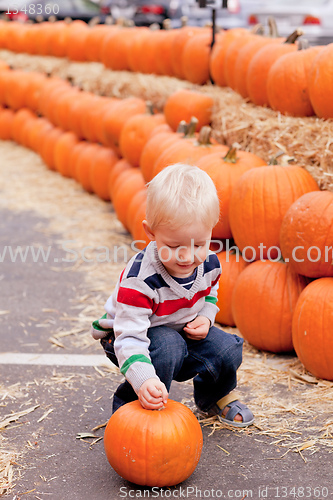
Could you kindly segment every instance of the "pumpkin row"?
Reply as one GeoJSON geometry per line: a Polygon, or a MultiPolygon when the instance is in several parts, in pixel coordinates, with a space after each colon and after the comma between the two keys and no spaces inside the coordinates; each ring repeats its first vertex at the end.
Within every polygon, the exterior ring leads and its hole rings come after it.
{"type": "Polygon", "coordinates": [[[90,27],[84,22],[78,20],[70,23],[64,21],[46,22],[35,25],[25,25],[13,22],[0,22],[0,47],[17,52],[64,57],[74,61],[98,61],[113,70],[130,71],[160,75],[173,76],[199,85],[206,84],[211,78],[216,85],[229,87],[256,105],[269,106],[274,110],[293,116],[311,116],[315,114],[322,118],[333,118],[333,106],[325,97],[330,91],[332,85],[333,71],[332,61],[333,45],[309,47],[304,42],[299,44],[297,40],[301,33],[297,31],[287,38],[257,34],[242,28],[235,28],[218,33],[212,51],[211,46],[212,33],[210,28],[185,26],[179,29],[161,30],[154,30],[144,27],[131,27],[100,25],[90,27]]]}
{"type": "MultiPolygon", "coordinates": [[[[0,102],[13,110],[29,108],[31,113],[39,113],[53,126],[69,133],[63,141],[70,145],[83,140],[110,148],[115,156],[122,157],[134,168],[140,167],[141,185],[149,181],[167,165],[179,162],[195,164],[206,171],[214,181],[219,195],[221,217],[213,232],[213,239],[233,239],[248,261],[262,259],[276,259],[284,255],[301,274],[313,277],[332,276],[332,267],[329,262],[325,262],[325,240],[312,242],[311,237],[308,246],[317,243],[321,253],[319,261],[315,263],[305,248],[306,257],[301,265],[292,248],[281,253],[280,232],[283,219],[290,205],[305,193],[320,190],[314,179],[305,169],[297,165],[267,165],[266,161],[249,152],[237,150],[218,143],[210,136],[211,129],[204,126],[197,132],[198,120],[192,120],[185,133],[175,131],[174,109],[178,108],[177,120],[186,119],[194,109],[193,98],[204,100],[203,108],[208,109],[212,98],[196,92],[187,90],[178,91],[167,100],[164,113],[155,113],[147,107],[144,99],[132,97],[121,99],[98,96],[71,86],[68,82],[57,78],[49,78],[39,73],[16,71],[4,67],[0,72],[0,102]],[[186,116],[186,102],[191,110],[186,116]],[[179,113],[179,109],[184,109],[184,114],[179,113]]],[[[57,167],[63,175],[71,175],[71,164],[67,158],[62,158],[57,167]]],[[[111,199],[106,188],[102,199],[111,199]]],[[[118,215],[125,227],[124,216],[118,215]]],[[[130,193],[126,205],[134,193],[130,193]]],[[[321,232],[325,235],[325,226],[321,232]]]]}
{"type": "MultiPolygon", "coordinates": [[[[220,313],[216,319],[223,324],[236,325],[247,340],[258,348],[275,352],[290,350],[294,345],[291,328],[297,297],[308,282],[302,275],[316,277],[333,276],[328,244],[332,239],[333,193],[320,191],[311,176],[299,166],[269,166],[261,159],[253,155],[218,144],[210,138],[210,130],[203,126],[199,134],[195,132],[197,121],[193,121],[184,132],[174,132],[164,121],[154,122],[156,115],[137,112],[120,125],[119,146],[126,129],[131,131],[128,141],[134,150],[140,151],[138,164],[134,165],[125,158],[120,159],[114,148],[85,140],[72,130],[65,131],[45,117],[39,117],[26,107],[16,111],[4,107],[0,114],[0,138],[11,139],[38,152],[49,168],[78,181],[86,191],[95,193],[103,199],[111,199],[118,218],[142,247],[148,242],[141,223],[145,215],[146,182],[167,165],[179,161],[191,162],[206,170],[215,182],[221,200],[222,228],[229,224],[229,236],[221,236],[221,228],[214,228],[214,238],[234,238],[238,246],[235,255],[241,250],[236,271],[232,252],[222,252],[218,254],[223,266],[219,295],[220,313]],[[144,120],[153,121],[150,130],[139,146],[135,146],[135,131],[142,137],[140,125],[144,120]],[[278,262],[280,246],[286,261],[290,251],[290,264],[278,262]],[[246,252],[251,247],[251,251],[257,247],[259,261],[252,263],[253,255],[246,252]],[[258,272],[261,267],[274,277],[270,281],[258,272]],[[256,304],[260,306],[260,314],[253,314],[256,304]],[[257,240],[250,240],[258,226],[257,240]],[[263,227],[275,234],[263,234],[263,227]],[[233,228],[231,221],[239,208],[233,228]],[[260,253],[266,248],[271,250],[271,254],[260,253]],[[261,291],[261,295],[254,294],[253,290],[261,291]],[[305,229],[308,239],[305,246],[305,229]],[[318,260],[318,250],[323,253],[318,260]],[[246,290],[242,292],[242,280],[246,290]],[[284,230],[285,240],[281,235],[284,230]]],[[[329,376],[310,367],[313,373],[324,378],[329,376]]],[[[64,90],[64,81],[58,81],[60,92],[64,90]]],[[[325,301],[323,311],[331,311],[325,301]]],[[[57,109],[56,104],[49,109],[57,109]]]]}

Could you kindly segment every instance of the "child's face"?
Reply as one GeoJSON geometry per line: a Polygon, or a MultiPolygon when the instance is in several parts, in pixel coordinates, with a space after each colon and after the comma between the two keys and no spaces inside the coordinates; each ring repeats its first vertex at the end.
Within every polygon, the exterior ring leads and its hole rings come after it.
{"type": "Polygon", "coordinates": [[[154,231],[150,231],[150,238],[156,241],[159,256],[169,274],[173,276],[182,278],[190,276],[195,270],[201,262],[204,262],[208,254],[210,240],[212,230],[204,225],[200,222],[196,222],[181,227],[177,229],[173,229],[165,226],[158,226],[154,231]]]}

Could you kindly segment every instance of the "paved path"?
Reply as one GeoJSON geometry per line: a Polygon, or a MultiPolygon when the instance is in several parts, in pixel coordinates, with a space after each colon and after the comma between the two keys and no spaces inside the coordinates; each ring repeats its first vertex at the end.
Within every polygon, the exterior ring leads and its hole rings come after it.
{"type": "MultiPolygon", "coordinates": [[[[61,316],[71,317],[75,311],[75,294],[82,295],[85,289],[84,278],[79,271],[55,268],[49,263],[35,263],[29,258],[25,263],[13,262],[7,258],[0,265],[0,310],[9,312],[0,315],[0,388],[5,393],[0,394],[0,420],[10,414],[25,413],[2,432],[6,447],[17,451],[18,455],[15,471],[15,487],[4,497],[17,500],[33,499],[76,500],[109,500],[134,497],[157,498],[284,498],[288,499],[303,498],[318,499],[333,498],[332,457],[325,448],[303,459],[301,453],[287,453],[274,442],[273,438],[249,432],[234,432],[227,429],[217,429],[213,435],[211,426],[203,427],[204,445],[202,456],[197,469],[189,479],[176,488],[157,490],[138,488],[119,477],[110,467],[105,457],[103,447],[103,428],[92,430],[109,420],[112,394],[121,377],[100,365],[102,352],[97,345],[81,348],[70,342],[64,351],[49,340],[62,327],[61,316]],[[97,438],[78,439],[80,433],[93,433],[97,438]]],[[[41,230],[48,222],[28,212],[15,213],[8,211],[0,211],[0,249],[9,244],[14,247],[35,244],[47,246],[51,245],[56,256],[58,235],[46,236],[41,230]]],[[[191,385],[175,383],[171,390],[170,398],[180,401],[191,397],[191,385]]]]}

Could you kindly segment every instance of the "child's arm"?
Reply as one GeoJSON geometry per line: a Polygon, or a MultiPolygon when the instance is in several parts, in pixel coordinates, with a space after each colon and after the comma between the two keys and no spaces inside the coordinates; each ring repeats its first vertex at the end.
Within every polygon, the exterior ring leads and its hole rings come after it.
{"type": "Polygon", "coordinates": [[[207,336],[209,329],[211,325],[210,321],[207,317],[203,316],[197,316],[194,320],[188,323],[187,324],[183,329],[186,333],[188,338],[195,340],[198,340],[203,339],[207,336]]]}
{"type": "Polygon", "coordinates": [[[168,397],[168,393],[164,384],[160,380],[153,378],[145,381],[141,386],[138,393],[138,397],[141,404],[144,408],[149,409],[158,409],[163,407],[163,404],[166,404],[168,397]]]}
{"type": "Polygon", "coordinates": [[[168,395],[167,390],[160,380],[150,359],[149,348],[150,341],[147,335],[147,332],[150,326],[150,318],[155,308],[155,301],[154,303],[155,292],[150,288],[143,281],[131,278],[123,281],[122,285],[119,289],[117,297],[115,318],[113,327],[115,336],[114,348],[121,372],[137,394],[143,407],[151,409],[163,406],[163,401],[167,399],[168,395]]]}
{"type": "Polygon", "coordinates": [[[204,339],[207,335],[211,326],[215,321],[215,317],[219,309],[216,305],[217,301],[217,294],[219,282],[219,274],[212,286],[209,295],[205,297],[205,303],[203,307],[196,318],[192,321],[188,323],[183,329],[186,333],[188,338],[196,340],[204,339]]]}

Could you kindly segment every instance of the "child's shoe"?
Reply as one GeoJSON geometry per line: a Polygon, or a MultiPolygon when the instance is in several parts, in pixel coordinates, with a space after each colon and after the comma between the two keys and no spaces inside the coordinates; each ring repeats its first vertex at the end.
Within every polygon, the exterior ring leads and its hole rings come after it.
{"type": "Polygon", "coordinates": [[[250,426],[254,422],[254,418],[253,414],[246,404],[240,402],[235,394],[230,393],[218,401],[209,411],[207,416],[218,416],[220,421],[234,427],[242,428],[250,426]],[[235,417],[238,415],[242,416],[242,420],[235,420],[235,417]]]}

